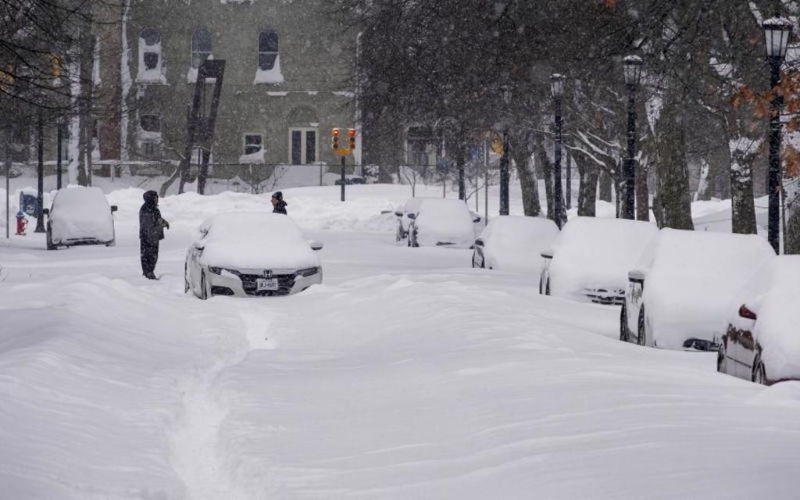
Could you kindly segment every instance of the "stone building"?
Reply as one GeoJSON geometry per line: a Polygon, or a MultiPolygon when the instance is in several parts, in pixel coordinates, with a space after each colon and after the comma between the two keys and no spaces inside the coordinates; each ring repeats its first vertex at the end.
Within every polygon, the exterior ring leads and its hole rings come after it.
{"type": "MultiPolygon", "coordinates": [[[[355,38],[321,0],[127,0],[120,7],[122,21],[98,26],[100,62],[98,87],[111,109],[98,117],[97,138],[100,159],[132,163],[149,161],[175,165],[184,151],[187,134],[187,111],[194,94],[198,67],[205,59],[226,60],[226,64],[210,162],[218,170],[238,165],[262,165],[266,176],[275,165],[339,164],[329,148],[329,132],[332,127],[354,127],[355,115],[351,73],[353,67],[355,38]]],[[[214,84],[206,84],[209,99],[214,84]]]]}

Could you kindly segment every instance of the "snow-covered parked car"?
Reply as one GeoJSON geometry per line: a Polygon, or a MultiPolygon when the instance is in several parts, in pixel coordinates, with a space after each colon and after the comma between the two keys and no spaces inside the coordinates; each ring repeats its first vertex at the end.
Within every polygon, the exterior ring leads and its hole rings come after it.
{"type": "Polygon", "coordinates": [[[476,240],[472,260],[472,267],[495,269],[503,269],[538,272],[540,268],[540,255],[542,251],[550,248],[559,233],[558,227],[552,220],[539,217],[513,216],[500,216],[492,219],[476,240]]]}
{"type": "Polygon", "coordinates": [[[475,225],[481,219],[470,211],[463,200],[453,199],[425,199],[418,209],[417,213],[408,213],[407,215],[411,222],[408,229],[408,247],[431,246],[450,246],[458,248],[472,248],[475,238],[475,225]]]}
{"type": "Polygon", "coordinates": [[[242,296],[258,296],[287,295],[301,291],[315,284],[321,284],[323,275],[320,260],[314,251],[322,249],[322,243],[306,240],[295,223],[286,215],[259,212],[247,213],[229,213],[216,215],[205,221],[199,228],[200,236],[187,251],[185,263],[185,292],[191,291],[202,300],[215,295],[242,296]]]}
{"type": "Polygon", "coordinates": [[[652,223],[621,219],[584,217],[569,219],[551,248],[540,253],[544,260],[540,277],[539,290],[540,294],[557,296],[603,304],[623,304],[628,271],[639,261],[644,251],[658,234],[658,228],[652,223]]]}
{"type": "Polygon", "coordinates": [[[765,269],[757,271],[757,275],[744,290],[743,299],[733,302],[726,330],[719,345],[717,371],[766,385],[789,380],[800,380],[800,306],[800,256],[780,256],[771,260],[765,269]]]}
{"type": "Polygon", "coordinates": [[[411,218],[409,218],[409,214],[417,214],[423,201],[431,198],[415,197],[409,199],[402,205],[398,207],[394,212],[397,222],[396,241],[399,242],[406,239],[408,236],[408,229],[411,223],[411,218]]]}
{"type": "Polygon", "coordinates": [[[113,213],[117,210],[117,206],[109,206],[103,191],[97,187],[89,187],[76,186],[57,190],[50,209],[45,209],[43,213],[47,216],[46,231],[46,245],[48,250],[54,250],[58,247],[63,246],[67,247],[79,245],[100,245],[113,246],[115,242],[115,231],[113,213]]]}
{"type": "Polygon", "coordinates": [[[620,339],[644,345],[673,349],[715,350],[729,314],[730,304],[738,290],[751,280],[758,269],[775,257],[774,251],[760,236],[667,229],[663,229],[654,243],[645,253],[639,263],[631,269],[620,318],[620,339]]]}

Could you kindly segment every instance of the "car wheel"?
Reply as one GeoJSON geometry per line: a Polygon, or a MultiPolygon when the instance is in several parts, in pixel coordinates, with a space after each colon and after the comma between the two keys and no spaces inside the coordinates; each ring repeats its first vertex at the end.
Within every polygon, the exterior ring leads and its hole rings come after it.
{"type": "Polygon", "coordinates": [[[206,276],[205,271],[201,271],[200,289],[200,299],[203,300],[207,300],[209,296],[207,286],[206,276]]]}
{"type": "Polygon", "coordinates": [[[767,385],[767,382],[764,365],[759,356],[757,356],[754,362],[751,380],[756,383],[762,385],[767,385]]]}
{"type": "Polygon", "coordinates": [[[638,319],[638,331],[637,344],[643,346],[647,345],[646,317],[645,312],[645,307],[641,307],[638,319]]]}
{"type": "Polygon", "coordinates": [[[189,265],[185,264],[184,273],[184,285],[185,285],[184,289],[184,293],[188,293],[191,287],[190,284],[188,273],[188,266],[189,265]]]}
{"type": "Polygon", "coordinates": [[[630,338],[630,330],[627,323],[627,312],[626,307],[624,304],[621,309],[620,320],[620,341],[629,342],[630,338]]]}
{"type": "Polygon", "coordinates": [[[717,360],[717,372],[722,373],[727,373],[727,360],[725,350],[725,346],[724,342],[719,345],[717,360]]]}
{"type": "Polygon", "coordinates": [[[413,231],[414,232],[411,232],[409,236],[409,240],[411,241],[411,246],[415,248],[419,247],[418,241],[417,240],[418,232],[416,228],[416,226],[413,231]]]}
{"type": "Polygon", "coordinates": [[[50,223],[48,223],[46,233],[46,246],[47,250],[56,250],[57,246],[52,243],[52,227],[50,223]]]}
{"type": "Polygon", "coordinates": [[[549,296],[551,295],[550,282],[549,276],[545,284],[545,295],[549,296]]]}

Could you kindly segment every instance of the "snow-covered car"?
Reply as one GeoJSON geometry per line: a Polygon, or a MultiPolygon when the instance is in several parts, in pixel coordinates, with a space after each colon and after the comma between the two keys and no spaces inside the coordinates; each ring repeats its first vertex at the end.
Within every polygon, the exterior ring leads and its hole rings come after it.
{"type": "Polygon", "coordinates": [[[540,277],[539,290],[540,294],[557,296],[609,305],[618,305],[623,303],[628,272],[639,260],[658,233],[658,228],[652,223],[631,220],[587,217],[578,217],[569,220],[551,248],[540,253],[544,260],[540,277]]]}
{"type": "Polygon", "coordinates": [[[191,291],[199,298],[206,299],[214,295],[241,296],[260,296],[287,295],[301,291],[315,284],[321,284],[323,276],[320,260],[314,251],[322,249],[322,243],[306,240],[295,223],[286,215],[258,212],[248,213],[229,213],[216,215],[205,221],[199,228],[200,236],[187,251],[185,263],[185,292],[191,291]]]}
{"type": "Polygon", "coordinates": [[[620,317],[620,340],[671,349],[716,350],[735,294],[752,278],[757,270],[775,257],[774,251],[760,236],[667,229],[663,229],[656,240],[629,273],[624,302],[620,317]]]}
{"type": "Polygon", "coordinates": [[[472,248],[475,238],[475,223],[480,222],[480,218],[471,213],[463,200],[453,199],[426,199],[419,207],[417,213],[408,213],[407,216],[411,221],[408,228],[408,247],[431,246],[449,246],[457,248],[472,248]]]}
{"type": "Polygon", "coordinates": [[[407,216],[410,214],[417,214],[421,205],[425,199],[429,199],[431,198],[415,197],[409,199],[402,205],[398,207],[394,212],[397,222],[396,241],[399,242],[406,239],[408,236],[408,229],[411,223],[411,219],[407,216]]]}
{"type": "Polygon", "coordinates": [[[540,268],[540,255],[542,251],[551,247],[559,232],[557,225],[550,219],[538,217],[514,216],[500,216],[492,219],[476,240],[472,260],[472,267],[495,269],[504,269],[539,272],[540,268]]]}
{"type": "Polygon", "coordinates": [[[115,245],[115,231],[113,213],[117,210],[117,206],[109,206],[103,191],[97,187],[76,186],[57,190],[50,209],[45,209],[43,213],[47,216],[46,231],[46,246],[48,250],[54,250],[60,246],[69,247],[79,245],[102,245],[111,246],[115,245]]]}
{"type": "Polygon", "coordinates": [[[757,271],[757,276],[744,290],[743,299],[733,302],[731,307],[736,313],[731,315],[719,346],[717,367],[718,371],[766,385],[789,380],[800,380],[800,334],[797,329],[800,323],[800,256],[780,256],[771,260],[765,269],[757,271]]]}

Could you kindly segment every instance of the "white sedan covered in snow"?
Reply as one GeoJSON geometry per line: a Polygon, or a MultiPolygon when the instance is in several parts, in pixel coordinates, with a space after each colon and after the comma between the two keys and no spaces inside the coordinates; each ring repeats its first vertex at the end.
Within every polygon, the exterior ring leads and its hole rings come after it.
{"type": "Polygon", "coordinates": [[[621,304],[624,300],[627,272],[634,267],[658,233],[658,228],[652,223],[621,219],[586,217],[577,217],[568,221],[551,248],[541,253],[544,263],[540,277],[539,294],[558,296],[604,304],[621,304]]]}
{"type": "Polygon", "coordinates": [[[54,250],[60,246],[67,246],[99,244],[113,247],[115,243],[115,231],[112,213],[117,210],[117,206],[109,206],[104,193],[100,188],[90,187],[74,186],[57,191],[50,209],[45,209],[44,213],[48,218],[46,225],[46,244],[48,250],[54,250]]]}
{"type": "Polygon", "coordinates": [[[789,380],[800,380],[800,306],[800,256],[782,256],[772,259],[766,268],[758,271],[757,276],[745,289],[743,303],[734,302],[733,308],[738,312],[730,318],[719,347],[717,367],[718,371],[766,385],[789,380]]]}
{"type": "Polygon", "coordinates": [[[475,242],[475,248],[473,253],[472,262],[472,267],[538,272],[540,268],[540,255],[542,251],[550,248],[559,233],[559,229],[552,220],[539,217],[511,216],[500,216],[492,219],[475,242]]]}
{"type": "Polygon", "coordinates": [[[639,263],[630,272],[620,319],[620,339],[644,345],[673,349],[715,350],[730,311],[730,304],[736,293],[752,279],[756,271],[776,256],[771,247],[760,236],[664,229],[639,263]]]}
{"type": "Polygon", "coordinates": [[[475,238],[475,223],[480,222],[480,217],[471,213],[464,201],[456,199],[425,199],[424,203],[420,205],[416,214],[408,212],[407,216],[411,221],[408,230],[408,247],[431,246],[451,246],[457,248],[472,248],[475,238]]]}
{"type": "Polygon", "coordinates": [[[304,290],[312,285],[322,283],[322,269],[319,258],[314,251],[322,248],[322,243],[306,241],[295,223],[286,215],[258,212],[248,213],[230,213],[213,216],[200,226],[201,237],[188,249],[185,264],[185,292],[191,291],[203,300],[215,295],[242,296],[258,296],[287,295],[304,290]]]}

